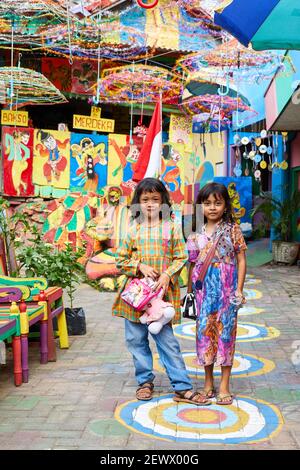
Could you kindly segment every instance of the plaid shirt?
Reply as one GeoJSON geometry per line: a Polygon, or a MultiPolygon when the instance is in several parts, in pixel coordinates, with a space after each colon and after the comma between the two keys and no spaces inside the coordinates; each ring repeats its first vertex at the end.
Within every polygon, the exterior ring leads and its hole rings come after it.
{"type": "Polygon", "coordinates": [[[123,301],[120,296],[126,285],[133,277],[144,277],[137,269],[139,262],[149,265],[154,268],[160,273],[165,272],[169,275],[171,279],[168,290],[163,299],[172,303],[176,312],[173,322],[179,324],[181,319],[180,300],[180,290],[178,278],[181,270],[187,261],[188,257],[184,239],[182,233],[181,227],[171,222],[162,222],[158,225],[154,227],[148,227],[142,224],[133,224],[129,229],[126,238],[122,241],[117,253],[117,257],[116,264],[121,273],[127,276],[120,288],[116,299],[114,303],[112,312],[113,316],[121,316],[133,322],[138,322],[142,312],[138,312],[123,301]]]}

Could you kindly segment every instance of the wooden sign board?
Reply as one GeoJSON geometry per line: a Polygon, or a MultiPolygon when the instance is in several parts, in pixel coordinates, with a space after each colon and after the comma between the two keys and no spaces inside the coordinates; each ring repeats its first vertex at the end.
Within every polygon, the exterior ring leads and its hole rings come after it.
{"type": "Polygon", "coordinates": [[[91,110],[91,116],[80,115],[76,115],[78,114],[73,115],[73,127],[76,129],[80,129],[92,131],[105,132],[112,133],[114,132],[115,120],[101,118],[101,109],[93,106],[91,110]]]}
{"type": "Polygon", "coordinates": [[[1,110],[1,124],[9,126],[9,125],[25,127],[28,127],[28,113],[29,112],[25,111],[1,110]]]}

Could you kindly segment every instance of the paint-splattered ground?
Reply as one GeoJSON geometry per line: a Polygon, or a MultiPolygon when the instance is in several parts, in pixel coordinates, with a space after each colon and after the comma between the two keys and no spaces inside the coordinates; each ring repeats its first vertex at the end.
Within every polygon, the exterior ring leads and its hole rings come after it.
{"type": "MultiPolygon", "coordinates": [[[[212,448],[219,449],[300,449],[300,270],[296,267],[265,267],[250,269],[246,284],[247,306],[240,312],[238,338],[232,378],[232,389],[236,398],[231,406],[219,406],[214,403],[207,408],[173,403],[170,384],[155,353],[154,367],[156,371],[155,398],[149,402],[137,402],[134,397],[136,387],[131,359],[125,348],[122,319],[113,319],[109,313],[115,294],[99,293],[84,284],[77,291],[76,306],[83,306],[86,312],[88,333],[84,336],[71,337],[70,350],[57,350],[57,362],[40,365],[37,342],[30,345],[30,382],[17,388],[13,384],[10,354],[7,366],[0,366],[0,449],[196,449],[212,448]]],[[[194,353],[194,324],[186,322],[174,330],[179,338],[187,367],[196,388],[203,386],[203,370],[197,366],[194,353]]],[[[216,368],[217,386],[220,372],[216,368]]]]}

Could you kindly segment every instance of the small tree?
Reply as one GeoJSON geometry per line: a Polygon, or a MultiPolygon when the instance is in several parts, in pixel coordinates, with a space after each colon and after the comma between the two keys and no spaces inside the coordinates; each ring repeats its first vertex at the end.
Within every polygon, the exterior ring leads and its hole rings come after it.
{"type": "Polygon", "coordinates": [[[19,275],[19,267],[13,265],[11,257],[11,253],[12,249],[15,253],[18,241],[20,234],[20,230],[23,230],[23,235],[30,230],[30,225],[27,220],[27,216],[16,211],[11,215],[8,213],[10,209],[10,205],[9,201],[1,197],[0,198],[0,235],[3,239],[4,243],[7,261],[7,268],[9,276],[15,276],[19,275]]]}
{"type": "Polygon", "coordinates": [[[292,238],[292,224],[293,218],[300,209],[300,190],[295,190],[289,199],[287,199],[282,202],[274,197],[269,192],[264,192],[261,194],[262,202],[252,210],[252,217],[256,214],[263,214],[263,219],[258,226],[259,231],[263,234],[272,226],[273,226],[276,233],[281,241],[289,242],[292,238]]]}
{"type": "Polygon", "coordinates": [[[80,273],[83,272],[83,267],[77,260],[84,255],[85,251],[82,247],[76,250],[67,242],[64,250],[59,251],[57,247],[43,241],[41,235],[35,226],[32,233],[33,238],[29,239],[30,246],[19,246],[19,250],[17,258],[20,263],[20,269],[24,269],[26,276],[33,277],[33,276],[44,277],[48,280],[49,286],[59,286],[66,290],[67,295],[69,296],[71,308],[73,308],[74,294],[76,290],[76,285],[81,281],[80,273]]]}

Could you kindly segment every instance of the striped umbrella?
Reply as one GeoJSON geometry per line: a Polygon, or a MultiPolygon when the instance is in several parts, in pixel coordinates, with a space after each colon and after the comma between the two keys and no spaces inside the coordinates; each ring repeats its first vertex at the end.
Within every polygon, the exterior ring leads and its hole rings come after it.
{"type": "Polygon", "coordinates": [[[300,5],[299,0],[250,0],[226,0],[216,9],[214,19],[215,23],[229,32],[245,46],[252,45],[253,49],[257,50],[280,49],[300,50],[300,5]]]}

